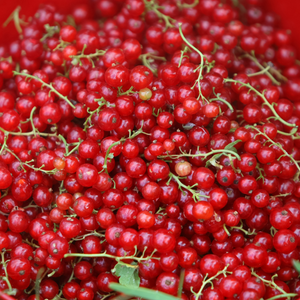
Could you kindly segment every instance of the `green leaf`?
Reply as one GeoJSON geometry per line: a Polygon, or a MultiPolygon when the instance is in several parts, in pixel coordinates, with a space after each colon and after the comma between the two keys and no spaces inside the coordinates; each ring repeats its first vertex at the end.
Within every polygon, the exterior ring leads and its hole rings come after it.
{"type": "Polygon", "coordinates": [[[149,289],[140,287],[138,288],[126,287],[116,283],[111,283],[109,287],[113,290],[123,293],[127,295],[131,295],[132,296],[150,300],[180,300],[180,298],[169,295],[168,294],[149,289]]]}
{"type": "Polygon", "coordinates": [[[240,142],[241,142],[241,140],[237,140],[229,144],[225,147],[226,150],[230,150],[236,152],[237,152],[237,150],[234,146],[240,142]]]}
{"type": "Polygon", "coordinates": [[[128,287],[135,287],[135,288],[139,287],[140,281],[140,279],[138,273],[138,267],[135,263],[131,265],[120,262],[114,267],[114,271],[115,275],[119,277],[119,281],[121,285],[128,287]]]}
{"type": "Polygon", "coordinates": [[[293,260],[293,263],[294,267],[299,274],[300,274],[300,261],[293,260]]]}
{"type": "MultiPolygon", "coordinates": [[[[225,153],[217,153],[206,162],[206,167],[208,167],[211,163],[211,161],[214,162],[218,160],[222,155],[229,155],[225,153]]],[[[234,146],[240,142],[241,142],[241,140],[237,140],[229,144],[224,148],[227,150],[229,150],[234,152],[237,153],[237,149],[234,146]]]]}

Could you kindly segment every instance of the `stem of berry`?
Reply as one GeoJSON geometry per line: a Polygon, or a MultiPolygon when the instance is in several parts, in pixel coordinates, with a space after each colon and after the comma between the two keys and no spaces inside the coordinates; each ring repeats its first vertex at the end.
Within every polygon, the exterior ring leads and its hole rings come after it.
{"type": "Polygon", "coordinates": [[[86,234],[85,235],[74,238],[70,241],[68,242],[71,243],[74,241],[78,241],[83,240],[88,236],[92,236],[105,237],[105,234],[101,234],[94,230],[93,232],[86,234]]]}
{"type": "MultiPolygon", "coordinates": [[[[71,282],[74,276],[74,272],[75,262],[74,260],[72,263],[72,272],[68,280],[68,282],[71,282]]],[[[77,262],[76,263],[76,264],[80,262],[82,259],[82,257],[78,258],[77,262]]]]}
{"type": "Polygon", "coordinates": [[[187,51],[191,51],[190,50],[186,45],[185,47],[182,51],[181,49],[181,55],[178,65],[178,69],[181,65],[182,61],[184,57],[188,57],[187,58],[189,57],[184,55],[187,51]]]}
{"type": "Polygon", "coordinates": [[[33,115],[36,109],[36,107],[33,107],[30,114],[30,121],[32,128],[32,132],[35,136],[37,131],[33,122],[33,115]]]}
{"type": "Polygon", "coordinates": [[[44,27],[47,33],[40,39],[41,42],[45,40],[50,37],[51,37],[56,34],[59,33],[60,29],[58,26],[49,26],[49,24],[45,24],[44,27]]]}
{"type": "Polygon", "coordinates": [[[145,248],[141,256],[142,257],[136,257],[136,256],[138,252],[136,245],[135,247],[135,252],[133,255],[129,256],[121,257],[108,254],[106,252],[97,254],[91,254],[75,253],[71,253],[65,254],[64,258],[69,257],[104,257],[111,258],[119,262],[124,259],[132,259],[138,262],[144,261],[148,260],[152,258],[153,259],[159,260],[161,259],[157,257],[153,257],[153,256],[156,252],[156,250],[153,251],[150,255],[146,257],[144,255],[146,250],[145,248]]]}
{"type": "Polygon", "coordinates": [[[35,171],[40,171],[47,174],[55,174],[57,170],[58,169],[53,168],[55,169],[49,170],[45,170],[43,169],[44,165],[40,166],[42,167],[37,168],[30,164],[30,163],[35,162],[34,158],[33,160],[26,162],[22,162],[21,164],[26,166],[34,170],[35,171]]]}
{"type": "Polygon", "coordinates": [[[282,131],[278,130],[277,129],[277,133],[282,134],[280,135],[292,136],[296,134],[298,129],[299,128],[295,127],[288,133],[282,131]]]}
{"type": "Polygon", "coordinates": [[[5,145],[5,149],[4,147],[5,151],[6,151],[12,154],[20,163],[20,165],[25,173],[28,171],[24,168],[24,165],[23,167],[24,162],[22,162],[18,156],[5,145]]]}
{"type": "Polygon", "coordinates": [[[98,50],[94,53],[90,54],[84,54],[85,46],[82,51],[82,54],[71,56],[72,60],[72,64],[75,65],[79,64],[80,65],[82,64],[80,59],[83,58],[87,58],[92,64],[94,68],[95,66],[93,60],[93,58],[101,56],[102,56],[107,52],[104,50],[98,50]]]}
{"type": "MultiPolygon", "coordinates": [[[[284,295],[280,295],[283,297],[287,297],[287,293],[274,282],[273,278],[278,276],[276,273],[273,277],[272,275],[272,279],[271,281],[267,280],[256,274],[253,268],[250,270],[252,271],[251,274],[256,277],[260,279],[263,282],[272,288],[277,290],[283,294],[284,295]]],[[[287,298],[290,299],[291,295],[290,297],[287,298]]],[[[298,294],[293,294],[296,295],[298,294]]]]}
{"type": "Polygon", "coordinates": [[[87,111],[89,114],[89,115],[86,119],[83,125],[84,127],[84,131],[86,131],[89,125],[90,127],[91,123],[91,120],[92,116],[96,113],[98,114],[100,111],[102,107],[102,106],[107,105],[108,107],[108,101],[107,103],[103,97],[99,99],[97,99],[98,104],[99,102],[99,107],[96,109],[92,111],[90,111],[88,107],[87,111]]]}
{"type": "Polygon", "coordinates": [[[199,0],[194,0],[194,2],[190,4],[184,3],[179,2],[181,1],[177,1],[177,5],[180,9],[187,8],[192,8],[198,5],[199,4],[199,0]]]}
{"type": "Polygon", "coordinates": [[[158,10],[161,7],[153,0],[150,1],[144,0],[144,2],[146,10],[152,10],[158,17],[159,18],[164,20],[165,24],[165,31],[169,28],[174,27],[173,22],[174,24],[175,20],[168,16],[162,13],[158,10]]]}
{"type": "Polygon", "coordinates": [[[273,106],[268,102],[263,93],[261,93],[253,87],[248,83],[247,84],[240,81],[228,78],[226,78],[225,77],[224,82],[238,83],[242,85],[243,86],[247,87],[254,92],[263,99],[265,105],[266,105],[270,108],[274,115],[279,121],[287,126],[292,127],[297,127],[296,124],[292,124],[287,122],[280,117],[277,113],[273,106]]]}
{"type": "Polygon", "coordinates": [[[257,164],[256,169],[258,170],[259,174],[260,175],[256,178],[257,182],[259,179],[263,179],[262,180],[264,184],[264,177],[263,170],[264,172],[263,168],[260,167],[259,164],[257,164]]]}
{"type": "Polygon", "coordinates": [[[203,159],[205,159],[211,155],[213,155],[219,153],[233,155],[239,160],[240,160],[240,156],[236,153],[233,151],[225,149],[216,149],[218,150],[213,150],[207,153],[191,154],[191,152],[188,153],[182,152],[182,154],[166,155],[157,157],[162,159],[167,158],[176,159],[182,157],[203,157],[203,159]]]}
{"type": "MultiPolygon", "coordinates": [[[[249,235],[255,235],[258,233],[256,233],[254,228],[252,231],[246,230],[243,228],[243,223],[241,220],[241,225],[239,226],[231,226],[230,229],[236,229],[243,232],[244,234],[249,235]]],[[[225,231],[226,231],[229,236],[231,236],[231,234],[228,230],[225,224],[223,226],[225,231]]]]}
{"type": "Polygon", "coordinates": [[[0,155],[1,155],[3,150],[6,148],[6,144],[8,137],[9,136],[5,134],[4,139],[2,146],[0,150],[0,155]]]}
{"type": "Polygon", "coordinates": [[[126,141],[126,139],[132,139],[140,134],[147,134],[142,130],[143,126],[138,130],[136,131],[132,134],[130,130],[129,133],[129,137],[127,138],[122,138],[118,141],[110,145],[108,149],[107,150],[105,157],[104,163],[103,165],[103,169],[105,169],[105,171],[108,175],[107,166],[107,160],[108,158],[113,158],[113,154],[112,153],[112,157],[110,157],[110,150],[115,146],[126,141]]]}
{"type": "Polygon", "coordinates": [[[22,32],[22,30],[21,25],[25,25],[28,23],[21,19],[20,20],[19,13],[21,9],[21,6],[18,6],[11,14],[3,24],[3,27],[6,27],[13,19],[15,27],[18,33],[21,34],[22,32]]]}
{"type": "Polygon", "coordinates": [[[79,147],[82,141],[82,140],[79,139],[79,142],[77,143],[72,144],[76,146],[70,151],[69,151],[68,155],[64,155],[66,156],[69,156],[70,155],[74,152],[77,151],[77,150],[79,147]]]}
{"type": "Polygon", "coordinates": [[[178,184],[179,185],[179,189],[182,190],[182,188],[187,190],[192,193],[194,201],[197,202],[199,201],[201,197],[208,198],[210,196],[202,195],[198,192],[192,189],[192,188],[197,186],[197,184],[196,184],[193,186],[188,186],[182,183],[183,182],[179,179],[183,179],[182,178],[177,176],[170,172],[169,175],[171,181],[172,177],[178,184]]]}
{"type": "Polygon", "coordinates": [[[193,90],[198,83],[199,94],[198,99],[202,96],[201,90],[200,81],[202,78],[202,73],[204,65],[204,55],[194,46],[187,40],[183,34],[182,29],[182,23],[179,23],[179,32],[184,42],[192,49],[200,55],[201,60],[200,65],[193,71],[196,72],[199,68],[199,75],[197,79],[192,87],[193,90]]]}
{"type": "Polygon", "coordinates": [[[250,74],[248,74],[248,77],[252,77],[264,74],[268,72],[268,71],[271,67],[270,66],[266,66],[265,68],[258,72],[250,74]]]}
{"type": "Polygon", "coordinates": [[[5,253],[6,252],[1,252],[1,259],[3,268],[5,273],[5,277],[2,277],[3,279],[7,284],[10,292],[12,291],[12,287],[10,282],[9,282],[7,270],[7,267],[4,255],[5,253]]]}
{"type": "Polygon", "coordinates": [[[270,73],[275,75],[278,79],[283,81],[286,82],[288,81],[288,78],[287,78],[280,73],[280,72],[273,67],[271,66],[274,65],[270,62],[262,64],[265,66],[270,66],[270,73]]]}
{"type": "Polygon", "coordinates": [[[294,297],[298,296],[298,294],[292,293],[285,293],[287,294],[283,294],[277,295],[266,300],[274,300],[287,297],[294,297]]]}
{"type": "Polygon", "coordinates": [[[124,92],[122,91],[122,87],[119,87],[118,90],[118,96],[127,95],[129,96],[137,93],[137,91],[133,91],[133,87],[131,86],[128,90],[124,92]]]}
{"type": "Polygon", "coordinates": [[[54,270],[46,276],[51,277],[56,273],[57,269],[54,269],[54,270]]]}
{"type": "Polygon", "coordinates": [[[215,89],[216,88],[213,88],[213,92],[216,97],[217,98],[209,99],[209,102],[218,101],[225,103],[229,108],[231,111],[235,111],[234,110],[231,104],[227,101],[221,98],[220,98],[219,94],[216,94],[215,89]]]}
{"type": "Polygon", "coordinates": [[[38,81],[42,83],[42,85],[47,87],[48,88],[53,92],[59,97],[64,100],[74,109],[75,109],[75,107],[69,99],[65,96],[64,96],[57,91],[51,84],[46,83],[38,77],[24,73],[19,72],[15,71],[13,71],[14,75],[18,75],[23,76],[27,78],[33,79],[38,81]]]}
{"type": "MultiPolygon", "coordinates": [[[[251,55],[248,53],[246,53],[242,56],[251,60],[260,68],[263,73],[260,74],[266,74],[272,81],[275,85],[281,85],[280,82],[277,81],[268,70],[272,67],[270,66],[266,68],[260,64],[256,57],[255,58],[255,54],[251,55]]],[[[253,73],[252,76],[254,76],[253,73]]]]}
{"type": "Polygon", "coordinates": [[[205,276],[200,289],[196,294],[191,287],[191,291],[195,296],[195,300],[198,300],[202,294],[203,289],[205,288],[207,284],[211,284],[213,289],[213,285],[212,281],[220,275],[222,274],[226,277],[227,274],[231,274],[231,272],[227,271],[227,269],[229,265],[226,265],[224,269],[220,271],[215,275],[209,278],[206,277],[208,277],[207,273],[205,276]]]}
{"type": "Polygon", "coordinates": [[[251,126],[249,125],[245,127],[247,128],[251,128],[258,132],[258,135],[262,135],[270,142],[274,145],[275,145],[285,154],[281,156],[286,156],[290,158],[291,160],[296,166],[299,172],[300,172],[300,167],[296,160],[290,155],[288,153],[280,144],[275,142],[270,138],[269,139],[268,135],[262,132],[257,128],[255,126],[251,126]]]}
{"type": "Polygon", "coordinates": [[[231,236],[231,234],[227,228],[225,224],[223,224],[223,227],[228,236],[231,236]]]}
{"type": "Polygon", "coordinates": [[[65,139],[60,133],[58,136],[58,138],[64,143],[65,147],[65,156],[68,156],[69,150],[68,144],[65,139]]]}
{"type": "Polygon", "coordinates": [[[286,194],[273,195],[271,196],[276,198],[277,197],[286,197],[292,195],[289,193],[284,193],[286,194]]]}
{"type": "MultiPolygon", "coordinates": [[[[103,295],[98,292],[97,293],[100,297],[101,300],[103,300],[115,295],[117,294],[114,292],[104,295],[103,295]]],[[[112,298],[115,300],[123,300],[123,298],[121,299],[116,299],[117,297],[112,298]]]]}
{"type": "Polygon", "coordinates": [[[139,59],[142,60],[143,65],[147,67],[156,75],[157,75],[157,69],[155,69],[149,64],[155,60],[166,61],[166,58],[164,57],[154,55],[150,53],[146,53],[139,56],[139,59]]]}
{"type": "MultiPolygon", "coordinates": [[[[37,130],[34,125],[33,120],[33,115],[36,109],[36,107],[33,107],[30,114],[29,120],[31,124],[32,128],[32,131],[28,132],[15,132],[7,131],[0,127],[0,130],[5,133],[5,137],[4,138],[8,139],[8,135],[12,135],[29,136],[33,135],[48,136],[56,136],[56,133],[46,133],[37,131],[37,130]]],[[[2,147],[6,147],[6,143],[4,143],[3,142],[2,147]]],[[[0,150],[0,155],[1,153],[1,152],[4,148],[0,150]]]]}

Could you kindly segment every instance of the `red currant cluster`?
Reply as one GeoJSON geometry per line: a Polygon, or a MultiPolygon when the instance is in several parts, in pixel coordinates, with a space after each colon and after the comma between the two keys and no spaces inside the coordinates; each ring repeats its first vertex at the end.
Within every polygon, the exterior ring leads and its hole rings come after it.
{"type": "Polygon", "coordinates": [[[19,17],[19,8],[10,17],[20,34],[20,39],[0,48],[0,248],[1,252],[0,283],[0,297],[5,300],[76,300],[126,299],[195,300],[221,300],[300,299],[300,263],[300,148],[300,67],[288,31],[281,30],[277,15],[263,11],[263,0],[95,0],[88,5],[75,6],[70,16],[62,15],[51,5],[43,5],[28,22],[19,17]]]}

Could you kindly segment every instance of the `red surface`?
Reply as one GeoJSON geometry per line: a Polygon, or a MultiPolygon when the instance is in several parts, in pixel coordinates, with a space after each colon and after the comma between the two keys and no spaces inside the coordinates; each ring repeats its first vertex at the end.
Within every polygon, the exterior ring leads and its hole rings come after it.
{"type": "MultiPolygon", "coordinates": [[[[281,22],[283,27],[291,30],[294,44],[298,51],[300,57],[300,28],[299,24],[300,0],[263,0],[267,9],[276,13],[281,16],[281,22]]],[[[32,15],[36,10],[40,3],[49,2],[55,4],[64,12],[68,12],[75,4],[85,2],[90,0],[1,0],[0,19],[0,25],[4,22],[13,10],[19,5],[22,7],[21,14],[24,14],[28,16],[32,15]]],[[[2,44],[8,41],[10,41],[17,36],[14,26],[11,24],[6,28],[0,29],[0,43],[2,44]]]]}
{"type": "Polygon", "coordinates": [[[0,0],[1,4],[0,5],[0,44],[3,44],[16,38],[18,35],[12,21],[8,26],[4,28],[1,26],[14,10],[19,6],[21,6],[20,16],[24,15],[28,17],[34,14],[41,3],[49,3],[53,4],[57,6],[61,12],[68,13],[72,8],[75,4],[87,2],[90,0],[0,0]]]}

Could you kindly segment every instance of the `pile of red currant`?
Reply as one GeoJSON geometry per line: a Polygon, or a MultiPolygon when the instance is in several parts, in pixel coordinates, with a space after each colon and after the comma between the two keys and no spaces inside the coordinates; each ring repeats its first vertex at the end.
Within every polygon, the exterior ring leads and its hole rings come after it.
{"type": "Polygon", "coordinates": [[[52,5],[43,5],[32,18],[23,19],[19,7],[10,17],[20,34],[20,39],[0,48],[0,298],[7,300],[101,300],[105,299],[220,300],[300,299],[300,79],[300,65],[288,31],[281,29],[278,16],[263,9],[263,0],[94,0],[87,4],[75,6],[69,16],[62,14],[52,5]]]}

